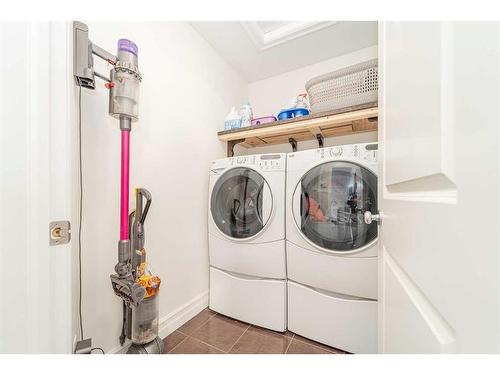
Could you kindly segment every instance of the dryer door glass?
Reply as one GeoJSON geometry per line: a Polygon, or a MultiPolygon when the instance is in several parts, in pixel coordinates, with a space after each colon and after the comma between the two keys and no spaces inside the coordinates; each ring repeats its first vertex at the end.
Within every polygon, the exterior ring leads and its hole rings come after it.
{"type": "Polygon", "coordinates": [[[324,249],[336,251],[351,251],[362,247],[374,240],[377,236],[377,225],[375,221],[368,225],[364,223],[364,211],[377,212],[377,176],[366,168],[354,163],[341,161],[332,161],[317,166],[306,173],[298,185],[295,194],[300,194],[300,199],[293,199],[301,207],[292,207],[296,213],[298,209],[301,214],[295,216],[301,221],[297,224],[304,235],[315,244],[324,249]]]}
{"type": "Polygon", "coordinates": [[[247,168],[234,168],[223,174],[217,181],[212,192],[211,201],[211,213],[214,221],[218,228],[225,234],[230,237],[240,239],[252,237],[261,231],[265,226],[272,212],[272,199],[269,187],[264,178],[254,170],[247,168]]]}

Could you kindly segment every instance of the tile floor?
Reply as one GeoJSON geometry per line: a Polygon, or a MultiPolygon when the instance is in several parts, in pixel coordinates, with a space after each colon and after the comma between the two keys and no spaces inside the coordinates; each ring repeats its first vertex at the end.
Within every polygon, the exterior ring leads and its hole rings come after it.
{"type": "Polygon", "coordinates": [[[344,352],[307,339],[290,332],[280,333],[261,328],[226,317],[207,308],[164,339],[165,348],[163,353],[174,354],[222,354],[226,353],[247,354],[344,354],[344,352]]]}

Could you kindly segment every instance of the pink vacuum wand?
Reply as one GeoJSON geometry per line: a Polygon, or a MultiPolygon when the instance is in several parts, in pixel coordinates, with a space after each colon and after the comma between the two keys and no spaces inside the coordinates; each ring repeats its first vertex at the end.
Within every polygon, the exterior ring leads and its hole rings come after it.
{"type": "Polygon", "coordinates": [[[120,217],[120,241],[125,241],[129,239],[129,176],[130,154],[130,130],[121,130],[121,174],[120,217]]]}

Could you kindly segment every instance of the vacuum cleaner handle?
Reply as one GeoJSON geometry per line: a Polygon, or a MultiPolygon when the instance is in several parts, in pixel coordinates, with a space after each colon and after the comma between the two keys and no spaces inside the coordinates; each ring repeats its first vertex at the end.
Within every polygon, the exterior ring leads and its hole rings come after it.
{"type": "Polygon", "coordinates": [[[140,188],[139,190],[138,188],[138,194],[146,199],[146,204],[143,212],[141,217],[140,218],[139,223],[144,224],[147,215],[152,201],[152,197],[150,192],[144,188],[140,188]]]}

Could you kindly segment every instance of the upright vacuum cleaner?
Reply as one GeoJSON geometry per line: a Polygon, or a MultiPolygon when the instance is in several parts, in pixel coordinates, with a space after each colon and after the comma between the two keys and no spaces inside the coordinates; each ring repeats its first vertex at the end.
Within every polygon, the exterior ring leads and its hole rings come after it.
{"type": "Polygon", "coordinates": [[[109,114],[119,120],[121,135],[121,193],[120,216],[120,239],[118,245],[118,262],[115,266],[115,274],[110,275],[114,293],[122,299],[123,307],[123,326],[120,342],[123,346],[127,337],[132,343],[126,353],[141,354],[161,353],[163,349],[163,342],[158,336],[159,295],[161,279],[150,272],[146,259],[144,225],[152,200],[149,190],[141,188],[135,190],[135,210],[129,214],[129,175],[130,153],[130,133],[132,129],[132,123],[138,121],[139,86],[142,80],[138,67],[138,46],[128,39],[119,39],[117,55],[113,55],[91,42],[88,37],[88,26],[79,22],[73,23],[74,46],[74,75],[78,86],[95,89],[95,75],[106,82],[105,87],[109,89],[109,114]],[[93,54],[113,65],[109,78],[94,71],[93,62],[93,54]]]}

